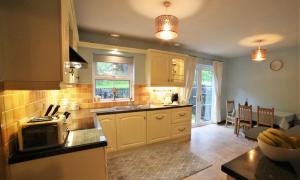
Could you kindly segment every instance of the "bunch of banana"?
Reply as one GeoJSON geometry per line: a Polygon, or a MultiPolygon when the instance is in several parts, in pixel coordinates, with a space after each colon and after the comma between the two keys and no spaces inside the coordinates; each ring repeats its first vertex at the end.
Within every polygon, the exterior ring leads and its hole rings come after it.
{"type": "Polygon", "coordinates": [[[259,134],[258,139],[270,145],[280,147],[291,149],[293,149],[300,148],[300,139],[297,137],[290,137],[280,130],[272,128],[270,128],[266,130],[259,134]]]}

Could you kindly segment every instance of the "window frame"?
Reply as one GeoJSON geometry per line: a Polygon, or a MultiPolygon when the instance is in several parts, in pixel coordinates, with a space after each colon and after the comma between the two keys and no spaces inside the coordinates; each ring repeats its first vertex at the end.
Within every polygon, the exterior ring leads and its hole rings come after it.
{"type": "Polygon", "coordinates": [[[94,54],[94,58],[92,66],[92,71],[93,91],[93,102],[95,102],[95,98],[96,96],[95,92],[96,88],[96,80],[128,80],[129,82],[129,98],[124,98],[108,99],[101,99],[102,102],[107,102],[130,101],[130,99],[134,100],[134,68],[133,57],[115,56],[110,55],[94,54]],[[95,64],[98,62],[114,63],[123,64],[128,64],[128,76],[99,75],[96,74],[96,69],[97,65],[95,64]]]}

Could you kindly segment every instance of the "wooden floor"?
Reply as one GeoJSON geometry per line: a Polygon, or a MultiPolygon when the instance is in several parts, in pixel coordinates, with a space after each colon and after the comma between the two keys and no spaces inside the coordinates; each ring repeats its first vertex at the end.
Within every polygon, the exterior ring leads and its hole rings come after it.
{"type": "Polygon", "coordinates": [[[241,134],[238,138],[233,133],[233,127],[226,127],[222,125],[210,124],[212,125],[208,125],[192,129],[192,134],[191,141],[187,143],[183,143],[183,148],[187,148],[197,155],[213,164],[211,167],[204,170],[185,179],[188,180],[196,180],[200,179],[207,180],[213,179],[214,180],[219,180],[226,179],[226,174],[221,171],[221,165],[248,151],[250,149],[256,146],[256,143],[257,142],[245,139],[241,134]]]}

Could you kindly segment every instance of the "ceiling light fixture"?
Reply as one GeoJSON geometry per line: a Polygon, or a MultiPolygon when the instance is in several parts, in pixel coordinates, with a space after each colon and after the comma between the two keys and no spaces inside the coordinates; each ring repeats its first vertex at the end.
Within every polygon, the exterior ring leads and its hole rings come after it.
{"type": "MultiPolygon", "coordinates": [[[[160,39],[165,40],[170,40],[176,38],[178,35],[178,18],[172,15],[161,15],[155,18],[155,36],[160,39]]],[[[163,4],[166,8],[170,7],[171,3],[170,1],[164,1],[163,4]]]]}
{"type": "Polygon", "coordinates": [[[122,53],[117,50],[119,49],[114,49],[112,50],[108,53],[115,55],[120,55],[122,53]]]}
{"type": "Polygon", "coordinates": [[[113,33],[109,35],[112,37],[120,37],[120,35],[118,34],[113,33]]]}
{"type": "Polygon", "coordinates": [[[179,43],[174,43],[174,46],[178,46],[177,47],[182,45],[179,43]]]}
{"type": "Polygon", "coordinates": [[[262,49],[260,45],[263,40],[259,40],[257,41],[256,41],[259,45],[257,49],[253,51],[252,50],[252,54],[251,57],[252,55],[252,60],[255,61],[262,61],[266,60],[266,49],[262,49]]]}

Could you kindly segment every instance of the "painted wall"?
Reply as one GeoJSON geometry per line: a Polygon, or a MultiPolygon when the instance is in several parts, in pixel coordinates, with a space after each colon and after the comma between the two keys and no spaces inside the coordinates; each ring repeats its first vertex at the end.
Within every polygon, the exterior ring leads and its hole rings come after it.
{"type": "Polygon", "coordinates": [[[226,78],[225,82],[226,84],[226,99],[234,99],[236,103],[244,103],[247,97],[249,104],[253,105],[255,109],[257,105],[265,107],[274,107],[276,110],[297,113],[298,117],[300,115],[299,106],[299,98],[300,94],[299,87],[300,80],[299,75],[299,47],[292,47],[294,48],[283,49],[279,51],[272,51],[268,52],[268,60],[264,62],[254,62],[250,60],[250,57],[242,57],[230,60],[227,61],[225,74],[226,78]],[[272,71],[270,68],[270,61],[276,59],[281,59],[284,63],[283,69],[279,71],[272,71]]]}

